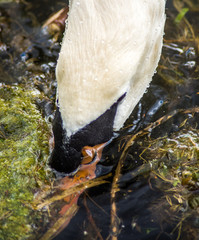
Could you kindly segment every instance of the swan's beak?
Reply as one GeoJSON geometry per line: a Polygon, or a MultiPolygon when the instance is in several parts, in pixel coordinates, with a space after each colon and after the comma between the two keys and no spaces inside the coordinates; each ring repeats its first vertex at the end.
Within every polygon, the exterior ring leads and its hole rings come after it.
{"type": "Polygon", "coordinates": [[[82,152],[81,150],[83,157],[83,159],[81,163],[83,165],[87,164],[91,164],[91,163],[95,162],[95,163],[100,161],[102,154],[102,152],[104,148],[108,143],[108,142],[100,144],[99,144],[93,147],[87,146],[83,147],[82,152]]]}
{"type": "Polygon", "coordinates": [[[102,149],[112,140],[113,134],[113,128],[114,120],[118,106],[127,93],[125,93],[108,109],[101,115],[96,119],[70,136],[67,136],[67,131],[64,127],[62,118],[61,113],[58,108],[57,108],[53,124],[54,142],[54,148],[52,154],[51,153],[50,166],[58,172],[67,173],[71,173],[73,176],[77,171],[82,163],[88,163],[94,160],[91,160],[96,157],[99,158],[101,157],[102,149]]]}
{"type": "Polygon", "coordinates": [[[59,108],[58,107],[55,116],[53,125],[54,141],[54,148],[51,157],[50,162],[50,166],[58,172],[75,174],[79,168],[80,165],[94,161],[91,159],[100,158],[101,156],[102,150],[107,143],[112,139],[113,133],[113,125],[114,119],[116,112],[120,99],[111,106],[108,110],[93,121],[75,133],[67,137],[67,130],[65,129],[59,108]],[[91,147],[84,147],[89,146],[91,147]]]}
{"type": "Polygon", "coordinates": [[[50,166],[58,172],[67,173],[74,175],[80,167],[80,165],[85,165],[90,163],[94,161],[99,161],[101,157],[103,148],[108,144],[112,136],[112,123],[109,118],[102,116],[102,120],[100,118],[73,135],[67,138],[66,131],[63,126],[61,115],[58,109],[55,116],[53,127],[54,139],[54,148],[50,160],[50,166]],[[105,126],[101,131],[97,130],[101,127],[99,126],[105,126]]]}
{"type": "Polygon", "coordinates": [[[94,179],[96,176],[95,172],[96,168],[96,166],[101,159],[102,155],[102,152],[104,148],[107,144],[108,142],[91,147],[89,146],[84,146],[81,152],[83,156],[82,162],[81,163],[78,169],[73,178],[73,181],[78,182],[80,179],[83,183],[84,180],[94,179]]]}

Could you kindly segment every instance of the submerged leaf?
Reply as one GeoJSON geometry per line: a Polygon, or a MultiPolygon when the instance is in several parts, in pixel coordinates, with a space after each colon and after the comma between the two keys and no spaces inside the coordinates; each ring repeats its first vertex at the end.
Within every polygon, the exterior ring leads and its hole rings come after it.
{"type": "Polygon", "coordinates": [[[174,21],[176,24],[179,24],[189,10],[189,8],[182,8],[178,15],[177,16],[174,21]]]}

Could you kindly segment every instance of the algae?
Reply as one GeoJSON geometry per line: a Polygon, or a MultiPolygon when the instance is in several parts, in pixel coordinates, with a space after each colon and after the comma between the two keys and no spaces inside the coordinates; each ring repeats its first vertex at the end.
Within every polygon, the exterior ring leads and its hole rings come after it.
{"type": "Polygon", "coordinates": [[[36,228],[37,222],[39,219],[43,218],[40,212],[33,211],[30,204],[33,199],[35,193],[39,188],[41,182],[47,182],[51,174],[50,170],[45,166],[49,155],[49,148],[48,144],[49,138],[49,127],[42,117],[34,102],[36,91],[27,90],[17,86],[11,86],[1,85],[0,90],[0,217],[0,239],[25,239],[29,238],[36,228]]]}
{"type": "MultiPolygon", "coordinates": [[[[148,141],[149,147],[145,148],[142,157],[147,161],[146,166],[148,165],[148,161],[150,161],[151,167],[149,174],[150,183],[153,188],[162,192],[162,196],[159,200],[151,204],[150,209],[155,220],[160,223],[162,230],[165,222],[175,225],[171,233],[177,232],[177,239],[197,239],[199,232],[199,219],[198,215],[199,207],[198,195],[199,183],[199,138],[198,140],[199,133],[199,129],[194,129],[189,126],[185,126],[182,130],[172,134],[171,136],[146,141],[145,145],[148,141]]],[[[145,164],[142,167],[143,170],[145,164]]]]}

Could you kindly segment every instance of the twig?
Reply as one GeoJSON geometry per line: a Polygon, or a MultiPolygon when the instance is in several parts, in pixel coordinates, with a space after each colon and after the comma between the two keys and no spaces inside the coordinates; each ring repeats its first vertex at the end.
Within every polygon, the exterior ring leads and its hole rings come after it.
{"type": "MultiPolygon", "coordinates": [[[[188,20],[184,17],[184,20],[190,31],[193,38],[194,40],[195,38],[195,34],[193,29],[191,25],[188,20]]],[[[181,9],[179,5],[179,1],[178,0],[174,0],[173,2],[174,6],[179,13],[181,12],[181,9]]]]}
{"type": "Polygon", "coordinates": [[[65,190],[62,192],[57,194],[41,203],[37,205],[38,199],[36,203],[34,203],[37,210],[43,209],[41,208],[48,206],[56,201],[59,201],[71,195],[82,191],[82,189],[88,188],[102,184],[107,182],[107,181],[103,179],[110,177],[110,174],[107,174],[109,175],[103,176],[100,178],[94,179],[91,181],[88,180],[88,181],[78,185],[65,190]]]}
{"type": "Polygon", "coordinates": [[[129,137],[127,141],[123,151],[120,157],[115,173],[112,184],[111,193],[111,224],[112,236],[112,240],[117,240],[117,236],[119,233],[119,227],[117,213],[116,198],[115,200],[116,194],[119,190],[118,186],[118,182],[120,178],[121,174],[121,170],[125,161],[129,149],[134,143],[137,138],[145,135],[149,133],[158,126],[162,124],[173,117],[177,114],[180,113],[184,114],[191,113],[199,113],[199,107],[195,107],[197,108],[193,108],[184,110],[183,109],[175,110],[172,112],[160,118],[156,121],[150,124],[145,128],[141,130],[134,135],[129,137]]]}
{"type": "Polygon", "coordinates": [[[73,204],[69,209],[62,217],[58,219],[52,227],[39,239],[42,240],[49,240],[54,238],[57,234],[61,232],[61,231],[64,227],[76,213],[78,209],[78,206],[75,204],[73,204]]]}
{"type": "Polygon", "coordinates": [[[103,238],[101,234],[100,235],[100,231],[97,226],[93,218],[90,210],[87,205],[86,196],[85,194],[84,196],[84,205],[86,209],[88,216],[88,218],[92,226],[96,233],[98,238],[101,240],[103,240],[103,238]]]}

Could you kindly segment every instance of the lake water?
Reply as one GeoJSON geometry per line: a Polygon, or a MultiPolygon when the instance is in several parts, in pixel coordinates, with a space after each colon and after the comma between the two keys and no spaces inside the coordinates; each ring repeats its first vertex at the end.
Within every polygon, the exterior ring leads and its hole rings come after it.
{"type": "MultiPolygon", "coordinates": [[[[78,211],[71,219],[66,228],[53,239],[59,240],[64,239],[113,239],[138,240],[143,239],[178,240],[199,240],[199,174],[198,169],[199,165],[198,128],[199,112],[198,108],[199,102],[199,59],[198,55],[199,47],[198,32],[199,14],[199,6],[198,1],[171,1],[167,2],[167,18],[162,55],[157,71],[149,88],[133,112],[123,128],[106,148],[101,161],[97,167],[97,177],[113,174],[106,179],[107,182],[86,190],[81,194],[78,200],[78,211]],[[120,171],[117,182],[115,179],[116,171],[120,171]],[[114,195],[114,181],[118,189],[114,195]],[[135,141],[130,141],[135,134],[135,141]],[[186,12],[186,20],[182,15],[186,12]],[[117,163],[121,163],[121,168],[117,163]]],[[[41,0],[16,3],[12,1],[0,1],[0,88],[18,87],[23,89],[30,89],[40,95],[36,100],[36,104],[43,119],[51,124],[55,107],[54,104],[56,96],[56,84],[54,72],[60,47],[61,35],[55,41],[41,27],[51,14],[65,6],[65,1],[53,1],[41,0]]],[[[38,223],[35,216],[30,222],[29,217],[24,214],[29,230],[25,231],[23,236],[8,234],[7,224],[16,227],[17,223],[14,219],[10,220],[15,213],[9,207],[3,206],[4,210],[2,217],[0,215],[0,239],[39,239],[49,229],[53,226],[52,222],[57,218],[60,205],[55,203],[50,217],[46,208],[40,211],[38,223]]],[[[8,198],[7,205],[12,197],[17,202],[18,195],[12,196],[8,189],[1,189],[2,201],[8,198]]],[[[5,123],[0,122],[0,143],[5,145],[6,134],[5,123]]],[[[55,178],[48,168],[47,182],[53,182],[55,178]]],[[[37,193],[44,182],[39,177],[41,185],[30,191],[37,193]]],[[[25,200],[20,202],[25,208],[28,204],[25,200]]],[[[1,182],[6,176],[1,175],[1,182]]],[[[0,98],[6,99],[3,93],[0,98]]],[[[10,160],[12,169],[14,163],[10,160]]],[[[0,161],[4,161],[1,154],[0,161]]]]}

